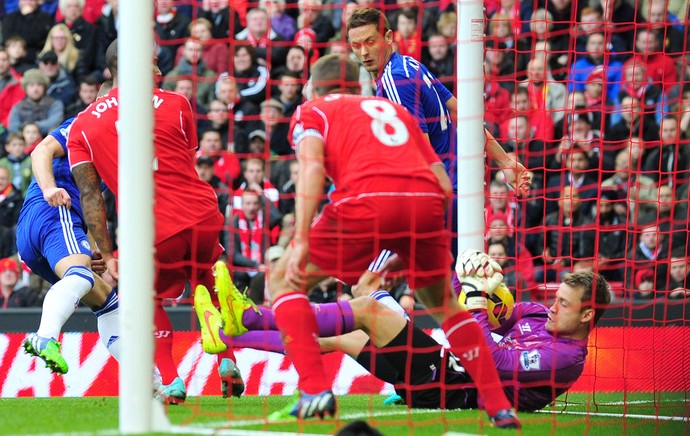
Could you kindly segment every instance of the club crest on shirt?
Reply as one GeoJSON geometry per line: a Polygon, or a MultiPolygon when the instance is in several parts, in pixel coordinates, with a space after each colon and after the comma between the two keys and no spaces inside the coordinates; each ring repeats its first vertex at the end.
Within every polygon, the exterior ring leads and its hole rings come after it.
{"type": "Polygon", "coordinates": [[[531,351],[523,351],[520,356],[520,362],[523,369],[527,371],[534,370],[540,370],[540,358],[541,358],[540,354],[536,349],[531,351]]]}
{"type": "Polygon", "coordinates": [[[82,240],[80,243],[85,250],[90,251],[91,251],[89,242],[86,240],[82,240]]]}

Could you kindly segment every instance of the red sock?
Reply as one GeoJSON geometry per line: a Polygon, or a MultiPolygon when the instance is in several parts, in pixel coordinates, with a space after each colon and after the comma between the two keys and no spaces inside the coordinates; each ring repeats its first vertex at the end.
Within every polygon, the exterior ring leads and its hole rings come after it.
{"type": "Polygon", "coordinates": [[[469,312],[459,312],[445,321],[442,327],[451,346],[452,352],[460,359],[461,363],[475,383],[488,415],[492,416],[503,409],[512,407],[505,395],[491,352],[486,342],[482,329],[469,312]]]}
{"type": "Polygon", "coordinates": [[[178,376],[177,369],[172,357],[173,332],[171,322],[160,301],[156,299],[154,313],[154,323],[155,327],[154,338],[155,345],[154,362],[159,371],[162,378],[162,384],[166,385],[171,383],[178,376]]]}
{"type": "Polygon", "coordinates": [[[305,294],[293,292],[281,295],[273,302],[273,309],[275,316],[275,321],[282,335],[285,346],[287,356],[292,360],[293,364],[299,375],[299,388],[308,394],[315,394],[331,388],[326,379],[318,339],[318,327],[308,299],[305,294]]]}
{"type": "Polygon", "coordinates": [[[217,354],[218,358],[218,362],[220,362],[220,360],[224,358],[228,358],[232,360],[233,362],[237,364],[237,362],[236,358],[234,354],[234,350],[233,349],[229,347],[227,350],[217,354]]]}

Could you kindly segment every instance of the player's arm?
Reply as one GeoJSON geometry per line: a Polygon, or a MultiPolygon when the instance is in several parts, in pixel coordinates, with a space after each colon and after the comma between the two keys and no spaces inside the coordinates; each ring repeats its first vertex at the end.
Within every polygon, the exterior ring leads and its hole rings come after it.
{"type": "Polygon", "coordinates": [[[31,164],[34,177],[42,192],[46,202],[55,207],[59,206],[63,206],[71,207],[71,199],[67,191],[62,188],[57,188],[52,165],[53,158],[65,157],[65,152],[61,144],[53,136],[49,135],[39,143],[31,154],[31,164]]]}
{"type": "Polygon", "coordinates": [[[101,191],[101,179],[95,167],[92,162],[83,162],[71,168],[73,175],[81,194],[81,202],[85,219],[90,233],[97,246],[100,250],[102,256],[108,266],[108,269],[113,278],[117,279],[117,267],[113,253],[112,244],[107,229],[107,220],[105,204],[101,191]]]}
{"type": "Polygon", "coordinates": [[[300,169],[295,198],[296,229],[292,247],[292,254],[286,266],[286,273],[285,277],[288,284],[296,290],[301,290],[305,281],[303,273],[307,257],[309,236],[312,220],[316,213],[323,195],[325,181],[324,152],[324,143],[322,138],[312,135],[304,137],[297,146],[298,158],[300,165],[300,169]]]}
{"type": "MultiPolygon", "coordinates": [[[[485,144],[487,155],[491,159],[502,169],[510,186],[517,191],[520,196],[527,196],[531,183],[531,176],[522,164],[508,156],[504,149],[495,139],[489,131],[485,128],[485,135],[486,139],[485,144]]],[[[457,120],[457,99],[452,96],[445,102],[451,114],[451,118],[455,123],[457,120]]]]}

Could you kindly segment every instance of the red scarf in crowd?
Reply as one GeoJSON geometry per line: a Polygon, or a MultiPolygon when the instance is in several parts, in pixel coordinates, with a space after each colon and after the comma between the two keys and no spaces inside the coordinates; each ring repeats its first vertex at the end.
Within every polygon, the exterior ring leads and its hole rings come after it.
{"type": "Polygon", "coordinates": [[[264,226],[263,223],[263,217],[262,213],[258,213],[255,219],[251,223],[246,219],[243,212],[238,213],[238,229],[240,237],[242,255],[258,263],[263,264],[263,253],[262,251],[264,226]]]}

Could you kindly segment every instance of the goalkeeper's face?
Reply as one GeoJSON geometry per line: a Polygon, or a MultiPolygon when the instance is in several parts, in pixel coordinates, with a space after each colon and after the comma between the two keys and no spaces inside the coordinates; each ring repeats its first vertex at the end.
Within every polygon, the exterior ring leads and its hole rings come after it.
{"type": "Polygon", "coordinates": [[[593,313],[592,309],[581,301],[585,289],[572,287],[562,282],[556,294],[556,300],[550,308],[547,322],[545,327],[547,331],[561,337],[566,337],[577,336],[588,330],[593,313]]]}

